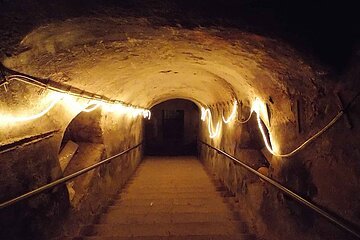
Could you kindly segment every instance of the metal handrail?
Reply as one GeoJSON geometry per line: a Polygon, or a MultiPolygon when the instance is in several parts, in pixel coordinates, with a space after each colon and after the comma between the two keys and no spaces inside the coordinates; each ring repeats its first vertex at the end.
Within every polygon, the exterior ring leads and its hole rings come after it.
{"type": "Polygon", "coordinates": [[[66,182],[86,173],[89,171],[94,169],[102,165],[110,162],[114,159],[129,152],[130,151],[138,147],[144,143],[142,142],[130,148],[112,156],[99,162],[82,169],[76,172],[56,180],[48,184],[42,186],[36,189],[9,200],[4,202],[0,204],[0,209],[2,209],[35,195],[39,194],[46,190],[51,189],[59,185],[66,183],[66,182]]]}
{"type": "Polygon", "coordinates": [[[274,180],[264,175],[246,164],[238,159],[234,157],[222,150],[212,146],[204,141],[199,140],[199,142],[205,145],[232,160],[240,165],[247,170],[256,175],[268,183],[272,185],[284,193],[303,205],[311,209],[326,219],[357,238],[360,239],[360,233],[356,230],[349,226],[337,217],[334,215],[326,211],[307,200],[274,180]]]}

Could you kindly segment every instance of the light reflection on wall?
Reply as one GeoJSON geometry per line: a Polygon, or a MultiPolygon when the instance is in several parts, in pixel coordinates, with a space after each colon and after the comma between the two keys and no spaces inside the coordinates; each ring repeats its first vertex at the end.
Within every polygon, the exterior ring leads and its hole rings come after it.
{"type": "MultiPolygon", "coordinates": [[[[286,155],[279,154],[278,151],[277,145],[275,141],[272,137],[270,133],[268,137],[262,123],[263,121],[268,128],[269,126],[269,117],[266,104],[258,98],[255,98],[251,106],[251,110],[250,114],[249,119],[253,113],[256,113],[258,127],[263,139],[265,145],[267,149],[272,155],[281,157],[286,155]],[[269,136],[269,141],[268,139],[269,136]]],[[[213,127],[211,109],[202,107],[201,110],[201,120],[204,121],[206,120],[206,117],[208,117],[208,127],[209,137],[212,138],[218,137],[220,134],[221,125],[221,121],[218,122],[215,131],[214,131],[213,127]]],[[[230,115],[226,120],[224,116],[222,116],[222,119],[225,124],[228,124],[236,120],[237,110],[238,105],[235,99],[232,111],[230,115]]],[[[240,122],[241,123],[245,123],[248,121],[240,122]]]]}
{"type": "Polygon", "coordinates": [[[224,123],[227,124],[231,122],[236,118],[237,114],[237,105],[238,105],[236,100],[234,100],[233,107],[232,111],[230,115],[226,120],[223,114],[222,118],[224,123]]]}
{"type": "MultiPolygon", "coordinates": [[[[280,157],[290,157],[294,155],[327,130],[343,115],[344,111],[340,110],[336,116],[327,124],[321,129],[293,150],[287,153],[280,153],[279,146],[275,140],[272,136],[270,131],[267,134],[263,124],[270,130],[269,116],[266,104],[258,98],[255,98],[252,103],[251,108],[250,115],[247,120],[242,122],[240,121],[238,122],[244,124],[250,120],[252,114],[256,113],[257,122],[259,130],[260,131],[266,148],[273,156],[280,157]]],[[[209,116],[208,126],[210,138],[218,137],[221,131],[214,131],[212,125],[211,113],[210,109],[202,107],[201,110],[201,118],[204,122],[207,116],[209,116]]],[[[229,118],[225,121],[224,116],[223,119],[224,123],[228,123],[234,120],[233,116],[235,105],[235,101],[232,113],[229,118]]],[[[223,122],[220,121],[218,124],[223,122]]],[[[219,125],[219,130],[221,127],[219,125]]]]}
{"type": "Polygon", "coordinates": [[[31,121],[40,118],[46,114],[56,105],[60,103],[65,105],[66,109],[73,114],[77,114],[80,112],[90,112],[100,107],[104,110],[108,112],[123,114],[133,117],[143,116],[145,118],[150,119],[151,115],[150,110],[125,105],[121,103],[109,103],[99,100],[86,100],[73,96],[64,93],[54,92],[50,92],[47,96],[43,98],[39,105],[48,105],[39,112],[35,113],[26,112],[11,114],[0,111],[0,120],[2,124],[11,124],[21,122],[31,121]]]}
{"type": "Polygon", "coordinates": [[[214,128],[212,120],[212,116],[211,112],[209,108],[205,109],[204,107],[201,107],[201,119],[202,121],[206,121],[206,118],[208,118],[208,127],[209,137],[211,138],[215,138],[219,136],[220,135],[221,127],[221,121],[220,121],[216,124],[215,131],[214,128]]]}
{"type": "Polygon", "coordinates": [[[21,113],[10,114],[2,112],[0,114],[0,120],[2,124],[11,124],[20,122],[31,121],[41,117],[48,113],[62,98],[62,96],[55,92],[50,94],[39,103],[40,106],[45,105],[49,104],[49,105],[39,112],[34,114],[34,113],[21,112],[21,113]]]}

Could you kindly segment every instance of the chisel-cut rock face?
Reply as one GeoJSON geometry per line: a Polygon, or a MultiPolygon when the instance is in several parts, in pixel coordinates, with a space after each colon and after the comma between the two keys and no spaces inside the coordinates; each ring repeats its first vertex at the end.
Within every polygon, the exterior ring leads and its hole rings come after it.
{"type": "MultiPolygon", "coordinates": [[[[268,240],[287,239],[349,239],[344,233],[314,213],[270,186],[262,179],[212,149],[196,143],[199,139],[230,154],[260,172],[355,226],[360,226],[359,185],[360,154],[359,113],[358,83],[359,73],[359,47],[355,45],[356,39],[345,33],[358,33],[349,25],[341,25],[345,20],[338,15],[340,4],[336,5],[336,15],[325,10],[331,3],[299,1],[299,6],[293,1],[246,0],[242,1],[219,0],[199,1],[146,0],[142,1],[55,0],[49,1],[0,0],[0,203],[20,195],[134,146],[138,147],[106,164],[60,187],[0,212],[0,239],[49,239],[54,235],[74,235],[81,225],[89,225],[118,193],[136,169],[144,154],[176,155],[175,151],[196,154],[208,169],[220,179],[234,203],[234,207],[257,235],[268,240]],[[135,106],[154,110],[150,121],[135,116],[135,106]],[[275,157],[291,152],[313,136],[319,136],[291,157],[275,157]],[[329,128],[325,128],[346,105],[346,112],[329,128]],[[343,62],[342,71],[331,65],[335,58],[343,62]],[[345,59],[349,49],[353,49],[353,59],[345,59]],[[38,87],[32,77],[49,86],[38,87]],[[55,85],[63,90],[61,97],[53,89],[55,85]],[[298,6],[301,14],[292,16],[298,6]],[[113,100],[105,104],[100,98],[113,100]],[[14,73],[25,74],[14,79],[14,73]],[[77,97],[68,95],[77,91],[77,97]],[[325,23],[312,22],[319,19],[325,23]]],[[[109,208],[109,214],[100,219],[98,226],[83,228],[83,236],[92,239],[97,239],[93,234],[132,236],[139,227],[139,232],[158,234],[155,239],[166,239],[171,232],[180,236],[169,239],[182,239],[184,231],[192,231],[195,239],[209,239],[205,232],[212,233],[211,239],[227,239],[223,233],[233,227],[223,224],[228,216],[214,194],[196,186],[203,174],[196,164],[189,166],[189,175],[175,175],[178,169],[162,168],[159,160],[143,164],[154,173],[169,172],[163,186],[152,178],[144,179],[137,194],[125,188],[123,203],[109,208]],[[179,186],[179,193],[173,193],[178,178],[195,177],[186,186],[179,186]],[[198,228],[185,221],[190,218],[198,224],[198,228]]],[[[118,238],[107,235],[107,239],[118,238]]]]}
{"type": "Polygon", "coordinates": [[[49,78],[94,92],[135,104],[149,107],[164,100],[178,97],[192,100],[202,104],[209,104],[229,100],[237,96],[253,98],[257,95],[271,95],[275,102],[283,95],[298,93],[305,89],[314,93],[314,82],[309,81],[317,76],[308,65],[304,63],[294,50],[283,43],[272,39],[230,28],[202,27],[191,29],[167,26],[155,26],[144,18],[104,18],[79,18],[48,24],[31,31],[21,42],[22,52],[4,60],[6,66],[34,76],[49,78]]]}

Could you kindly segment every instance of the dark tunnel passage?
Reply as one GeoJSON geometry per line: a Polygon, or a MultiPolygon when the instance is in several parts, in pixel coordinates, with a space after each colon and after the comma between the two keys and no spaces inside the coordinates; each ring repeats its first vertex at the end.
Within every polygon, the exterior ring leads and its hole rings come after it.
{"type": "Polygon", "coordinates": [[[50,1],[0,0],[0,239],[15,240],[186,240],[351,240],[360,239],[360,102],[360,46],[357,8],[347,3],[334,4],[327,1],[235,0],[184,1],[172,0],[128,0],[122,1],[74,0],[50,1]]]}
{"type": "Polygon", "coordinates": [[[199,128],[199,109],[194,103],[188,100],[178,99],[173,99],[158,104],[151,108],[152,116],[150,120],[145,122],[145,155],[166,155],[170,156],[175,155],[197,155],[197,143],[199,128]]]}

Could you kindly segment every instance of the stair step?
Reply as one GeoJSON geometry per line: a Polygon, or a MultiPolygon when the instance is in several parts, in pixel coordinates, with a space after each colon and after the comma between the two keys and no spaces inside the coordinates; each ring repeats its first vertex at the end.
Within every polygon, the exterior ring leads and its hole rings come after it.
{"type": "Polygon", "coordinates": [[[222,196],[217,192],[200,193],[196,192],[182,193],[178,193],[174,192],[176,193],[135,193],[131,194],[127,193],[121,195],[120,198],[123,199],[159,199],[178,198],[195,198],[200,197],[215,198],[219,198],[222,196]]]}
{"type": "Polygon", "coordinates": [[[160,195],[167,194],[169,195],[174,194],[178,195],[185,194],[192,194],[197,196],[202,194],[207,195],[215,195],[217,192],[214,190],[216,189],[204,190],[190,189],[185,191],[175,190],[172,191],[159,189],[156,191],[139,191],[135,190],[127,191],[123,191],[121,195],[127,195],[131,196],[135,194],[138,195],[151,195],[155,194],[160,195]]]}
{"type": "Polygon", "coordinates": [[[121,224],[134,223],[146,224],[155,223],[181,223],[204,222],[225,222],[239,220],[235,213],[227,213],[229,214],[219,212],[195,213],[190,212],[188,213],[164,213],[154,212],[146,214],[147,215],[141,214],[137,214],[127,215],[123,214],[119,215],[110,212],[109,214],[99,217],[98,223],[117,223],[121,224]]]}
{"type": "Polygon", "coordinates": [[[172,205],[170,206],[177,205],[207,205],[216,206],[220,205],[224,203],[224,201],[225,200],[216,198],[208,199],[207,197],[203,197],[201,198],[171,198],[165,199],[163,198],[150,200],[148,199],[138,199],[126,200],[120,199],[113,202],[114,207],[115,206],[119,205],[124,206],[141,206],[160,205],[167,206],[172,205]]]}
{"type": "Polygon", "coordinates": [[[176,236],[140,236],[130,237],[108,236],[88,236],[72,238],[65,238],[60,240],[255,240],[255,236],[248,234],[234,234],[232,235],[198,235],[176,236]]]}
{"type": "Polygon", "coordinates": [[[185,213],[192,212],[197,213],[202,212],[200,213],[213,212],[218,212],[229,211],[227,207],[223,205],[208,205],[210,204],[204,205],[162,205],[152,204],[154,205],[140,206],[124,206],[120,205],[112,206],[108,208],[108,212],[112,212],[113,211],[118,212],[122,214],[147,214],[152,212],[165,213],[185,213]]]}
{"type": "Polygon", "coordinates": [[[231,211],[223,206],[218,206],[217,208],[205,206],[204,207],[194,206],[185,206],[179,205],[177,206],[153,206],[147,207],[149,206],[141,207],[142,206],[136,207],[125,207],[119,206],[109,207],[107,213],[108,214],[120,214],[118,215],[127,214],[143,214],[156,213],[154,212],[161,213],[204,213],[215,212],[220,213],[225,212],[229,212],[231,211]]]}
{"type": "Polygon", "coordinates": [[[211,180],[200,163],[194,158],[185,157],[172,159],[167,157],[165,158],[153,158],[142,163],[121,193],[117,195],[103,214],[98,216],[92,225],[84,226],[81,230],[81,234],[78,238],[62,239],[66,240],[165,240],[255,240],[254,236],[250,234],[247,225],[239,218],[239,213],[232,209],[236,205],[240,205],[235,197],[220,184],[211,180]]]}
{"type": "Polygon", "coordinates": [[[165,184],[164,185],[165,180],[161,181],[145,181],[141,183],[137,181],[136,182],[128,183],[125,189],[133,188],[145,190],[143,189],[153,189],[174,188],[201,188],[205,189],[209,188],[213,188],[215,187],[213,183],[212,182],[196,181],[198,182],[189,183],[183,182],[179,179],[175,182],[169,182],[165,184]],[[148,184],[152,183],[157,185],[148,184]]]}
{"type": "Polygon", "coordinates": [[[83,236],[92,236],[96,235],[101,236],[114,236],[123,237],[146,236],[177,236],[200,235],[226,235],[231,236],[231,235],[240,233],[241,228],[237,226],[232,222],[216,222],[218,223],[210,222],[201,222],[197,223],[176,223],[138,224],[99,224],[87,226],[82,229],[81,234],[83,236]]]}
{"type": "Polygon", "coordinates": [[[217,191],[218,190],[214,187],[185,187],[181,186],[183,187],[173,187],[153,188],[145,188],[135,187],[123,189],[122,193],[127,193],[140,192],[144,193],[167,192],[171,193],[176,192],[182,193],[191,192],[203,192],[205,193],[217,191]]]}

